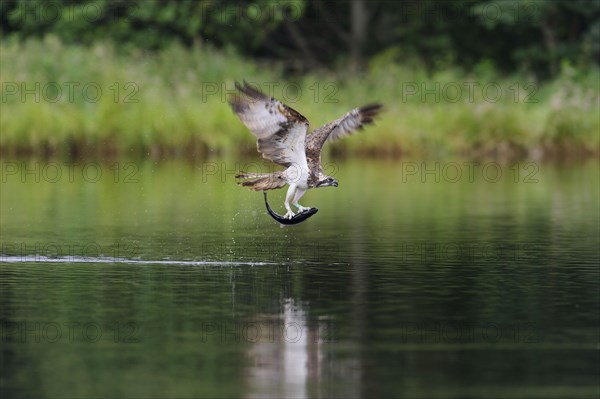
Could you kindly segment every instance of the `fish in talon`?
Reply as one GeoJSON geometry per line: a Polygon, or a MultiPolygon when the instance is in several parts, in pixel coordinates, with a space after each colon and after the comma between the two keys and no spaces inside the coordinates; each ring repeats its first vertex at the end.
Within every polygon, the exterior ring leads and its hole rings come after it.
{"type": "Polygon", "coordinates": [[[284,225],[293,225],[298,224],[306,220],[318,212],[318,208],[306,208],[302,211],[295,214],[290,218],[287,218],[287,214],[283,216],[278,214],[272,210],[268,202],[267,197],[267,193],[263,191],[264,199],[267,210],[271,217],[281,224],[284,225]]]}

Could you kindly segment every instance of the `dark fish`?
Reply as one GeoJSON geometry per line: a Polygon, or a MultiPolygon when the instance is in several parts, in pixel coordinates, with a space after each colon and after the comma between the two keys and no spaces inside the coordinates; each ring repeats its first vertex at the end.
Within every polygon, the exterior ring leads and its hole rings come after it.
{"type": "Polygon", "coordinates": [[[274,219],[278,222],[285,225],[292,225],[299,224],[318,212],[318,208],[311,208],[302,212],[297,213],[290,219],[285,218],[282,216],[274,212],[271,208],[267,200],[267,193],[263,191],[265,202],[266,207],[268,212],[271,216],[274,219]]]}

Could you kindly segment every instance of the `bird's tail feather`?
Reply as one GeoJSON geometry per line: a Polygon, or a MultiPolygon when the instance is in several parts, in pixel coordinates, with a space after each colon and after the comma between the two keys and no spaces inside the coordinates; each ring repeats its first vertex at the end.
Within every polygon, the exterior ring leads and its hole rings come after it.
{"type": "Polygon", "coordinates": [[[239,172],[235,177],[242,180],[237,183],[241,185],[247,187],[252,190],[259,191],[263,191],[281,188],[287,183],[283,177],[283,172],[279,171],[278,172],[268,173],[255,173],[239,172]]]}

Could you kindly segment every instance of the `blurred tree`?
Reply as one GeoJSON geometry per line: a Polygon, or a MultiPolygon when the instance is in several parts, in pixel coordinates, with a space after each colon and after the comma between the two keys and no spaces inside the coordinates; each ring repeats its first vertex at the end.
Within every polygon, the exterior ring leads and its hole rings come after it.
{"type": "Polygon", "coordinates": [[[549,1],[501,0],[487,0],[473,6],[473,10],[488,31],[495,31],[507,26],[518,41],[514,43],[515,47],[511,53],[514,63],[520,65],[527,65],[539,72],[557,74],[561,60],[570,60],[576,62],[598,62],[600,54],[600,0],[553,0],[549,1]],[[490,17],[490,12],[494,12],[494,18],[490,17]]]}
{"type": "Polygon", "coordinates": [[[600,0],[415,0],[409,1],[377,0],[330,1],[326,0],[100,0],[5,0],[0,3],[0,28],[3,36],[31,37],[54,33],[67,42],[88,43],[109,38],[124,47],[156,49],[178,42],[188,46],[209,43],[217,47],[234,49],[247,56],[282,60],[289,71],[302,73],[315,68],[345,66],[354,71],[363,69],[367,60],[379,54],[394,54],[395,61],[414,64],[433,70],[452,66],[473,69],[482,63],[505,73],[525,69],[544,77],[555,74],[561,61],[583,64],[598,63],[600,52],[600,0]]]}

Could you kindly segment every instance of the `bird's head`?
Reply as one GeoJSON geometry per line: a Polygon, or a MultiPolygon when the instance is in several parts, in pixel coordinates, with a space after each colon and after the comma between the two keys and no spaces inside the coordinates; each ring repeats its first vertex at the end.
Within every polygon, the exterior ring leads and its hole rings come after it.
{"type": "Polygon", "coordinates": [[[333,177],[329,176],[322,176],[319,180],[316,186],[317,187],[324,187],[331,186],[338,187],[338,182],[333,177]]]}

